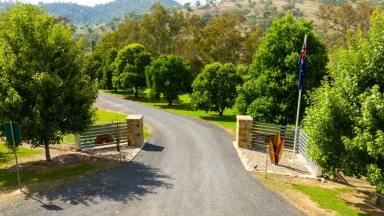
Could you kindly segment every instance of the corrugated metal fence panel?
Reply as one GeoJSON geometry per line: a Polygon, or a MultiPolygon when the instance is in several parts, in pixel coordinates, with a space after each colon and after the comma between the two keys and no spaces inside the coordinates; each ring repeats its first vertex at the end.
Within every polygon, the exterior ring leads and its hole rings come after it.
{"type": "Polygon", "coordinates": [[[294,139],[294,127],[288,126],[277,125],[254,122],[253,124],[252,139],[252,143],[254,146],[267,145],[267,138],[272,135],[275,135],[280,132],[281,135],[284,140],[285,148],[292,149],[293,149],[294,139]]]}
{"type": "Polygon", "coordinates": [[[299,130],[299,136],[297,148],[299,153],[303,155],[307,162],[311,167],[314,171],[316,168],[316,163],[309,159],[307,152],[307,149],[309,141],[309,136],[304,133],[303,131],[299,130]]]}
{"type": "Polygon", "coordinates": [[[116,144],[126,144],[128,141],[128,131],[126,122],[117,122],[113,123],[93,125],[89,130],[84,133],[80,135],[81,144],[81,148],[84,149],[116,144]]]}

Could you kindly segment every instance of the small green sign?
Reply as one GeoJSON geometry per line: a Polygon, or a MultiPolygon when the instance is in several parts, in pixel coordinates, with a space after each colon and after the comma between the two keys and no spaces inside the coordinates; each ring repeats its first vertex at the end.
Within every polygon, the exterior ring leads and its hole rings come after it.
{"type": "Polygon", "coordinates": [[[7,143],[12,145],[13,140],[14,140],[16,145],[18,145],[21,141],[21,133],[20,124],[17,122],[9,121],[4,124],[4,129],[6,137],[6,139],[7,143]]]}

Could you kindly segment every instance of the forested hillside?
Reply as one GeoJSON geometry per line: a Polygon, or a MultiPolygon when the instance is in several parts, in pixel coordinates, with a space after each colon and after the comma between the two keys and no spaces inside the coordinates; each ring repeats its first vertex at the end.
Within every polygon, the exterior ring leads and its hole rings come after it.
{"type": "MultiPolygon", "coordinates": [[[[52,3],[40,4],[40,6],[44,7],[50,14],[56,17],[61,16],[66,17],[74,23],[77,24],[88,24],[101,23],[108,22],[115,18],[121,18],[130,13],[138,13],[148,11],[155,1],[156,0],[118,0],[105,4],[97,5],[93,7],[84,6],[72,3],[52,3]]],[[[160,0],[161,4],[166,7],[178,7],[181,5],[174,0],[160,0]]],[[[8,3],[0,3],[0,9],[5,8],[12,4],[8,3]]]]}

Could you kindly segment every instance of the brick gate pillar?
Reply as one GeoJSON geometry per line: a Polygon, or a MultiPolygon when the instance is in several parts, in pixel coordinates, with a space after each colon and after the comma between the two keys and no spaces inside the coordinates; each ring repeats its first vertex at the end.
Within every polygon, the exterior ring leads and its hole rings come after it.
{"type": "Polygon", "coordinates": [[[144,116],[142,115],[128,115],[127,119],[126,120],[127,124],[128,136],[128,144],[129,146],[140,147],[143,145],[144,141],[144,137],[143,120],[144,116]]]}
{"type": "Polygon", "coordinates": [[[236,142],[239,148],[244,148],[251,147],[252,141],[252,134],[253,122],[253,118],[250,116],[237,116],[236,138],[236,142]]]}

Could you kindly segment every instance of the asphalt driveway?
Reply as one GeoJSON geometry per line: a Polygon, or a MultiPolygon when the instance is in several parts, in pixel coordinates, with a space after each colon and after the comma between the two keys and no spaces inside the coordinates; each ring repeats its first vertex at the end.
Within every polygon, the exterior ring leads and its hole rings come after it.
{"type": "Polygon", "coordinates": [[[133,162],[122,165],[118,168],[102,172],[86,180],[64,186],[52,192],[42,192],[32,197],[21,197],[4,204],[0,204],[0,215],[114,215],[151,215],[155,216],[166,215],[174,216],[185,215],[197,216],[214,215],[300,215],[299,212],[276,195],[263,187],[245,171],[232,145],[232,138],[222,129],[200,120],[181,116],[164,111],[148,107],[138,103],[126,100],[106,94],[100,94],[96,106],[102,108],[130,114],[144,114],[146,122],[150,124],[154,130],[154,134],[133,162]]]}

